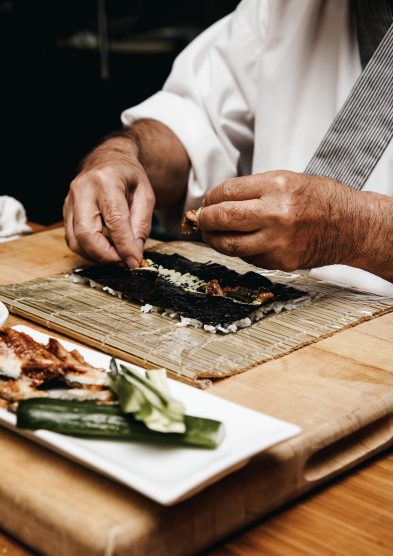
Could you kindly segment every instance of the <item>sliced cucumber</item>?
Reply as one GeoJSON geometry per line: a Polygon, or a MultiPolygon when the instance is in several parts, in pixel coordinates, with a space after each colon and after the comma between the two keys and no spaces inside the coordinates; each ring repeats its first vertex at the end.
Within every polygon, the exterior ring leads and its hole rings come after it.
{"type": "Polygon", "coordinates": [[[119,440],[135,440],[164,443],[181,446],[195,446],[207,448],[216,448],[224,438],[225,433],[223,423],[210,419],[185,415],[186,432],[182,434],[157,432],[146,427],[142,422],[137,420],[131,415],[124,415],[119,405],[102,405],[90,402],[69,400],[57,400],[45,398],[33,398],[19,402],[17,413],[17,427],[34,430],[44,429],[64,434],[83,437],[119,440]]]}
{"type": "Polygon", "coordinates": [[[186,429],[184,418],[185,412],[185,405],[171,396],[165,369],[147,370],[144,376],[123,364],[118,365],[115,359],[112,359],[110,365],[110,387],[115,392],[124,413],[133,413],[135,419],[143,421],[148,428],[160,432],[184,433],[186,429]]]}

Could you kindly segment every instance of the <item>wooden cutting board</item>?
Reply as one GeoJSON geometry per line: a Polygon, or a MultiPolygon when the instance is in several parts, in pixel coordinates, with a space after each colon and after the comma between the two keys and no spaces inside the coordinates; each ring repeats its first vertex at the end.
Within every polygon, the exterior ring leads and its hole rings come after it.
{"type": "MultiPolygon", "coordinates": [[[[268,362],[242,374],[215,383],[211,392],[226,399],[301,425],[303,434],[256,457],[243,469],[213,485],[191,499],[171,508],[164,508],[124,487],[91,472],[7,431],[0,431],[0,471],[2,479],[0,483],[0,520],[3,527],[16,537],[45,554],[57,555],[80,554],[93,555],[194,554],[229,534],[246,526],[265,514],[393,444],[393,314],[388,314],[364,323],[276,360],[268,362]]],[[[25,280],[66,270],[79,263],[63,246],[62,232],[56,230],[0,247],[0,269],[2,283],[25,280]]],[[[12,324],[22,321],[13,317],[12,324]]]]}

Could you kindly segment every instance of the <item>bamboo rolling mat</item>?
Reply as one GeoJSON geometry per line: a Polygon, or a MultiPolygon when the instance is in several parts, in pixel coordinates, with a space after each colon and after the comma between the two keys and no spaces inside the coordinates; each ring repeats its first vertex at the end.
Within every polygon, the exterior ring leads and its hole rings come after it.
{"type": "MultiPolygon", "coordinates": [[[[162,366],[187,381],[198,381],[202,379],[223,377],[244,371],[262,362],[281,356],[359,322],[393,310],[393,299],[346,289],[316,281],[300,273],[286,273],[278,271],[262,271],[270,279],[295,286],[312,294],[312,302],[293,311],[283,311],[278,314],[271,314],[262,320],[234,334],[212,334],[200,329],[178,326],[178,321],[155,313],[141,314],[139,305],[82,284],[74,284],[61,274],[25,283],[0,287],[0,299],[8,305],[10,311],[114,355],[147,366],[162,366]]],[[[201,245],[187,242],[173,242],[159,246],[156,250],[167,253],[178,253],[197,261],[204,262],[212,259],[240,272],[260,270],[239,260],[220,255],[201,245]]]]}

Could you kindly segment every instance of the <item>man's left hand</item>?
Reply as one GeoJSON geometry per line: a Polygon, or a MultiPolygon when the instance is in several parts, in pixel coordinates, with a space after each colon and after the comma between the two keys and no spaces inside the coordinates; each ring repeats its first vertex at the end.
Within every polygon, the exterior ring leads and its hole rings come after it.
{"type": "Polygon", "coordinates": [[[218,251],[227,255],[238,256],[260,267],[290,271],[302,268],[310,268],[334,263],[350,264],[355,260],[361,247],[357,242],[362,242],[363,233],[356,234],[359,225],[360,193],[342,183],[329,179],[286,171],[274,171],[231,179],[214,188],[206,194],[202,208],[198,215],[198,226],[202,231],[204,240],[218,251]]]}

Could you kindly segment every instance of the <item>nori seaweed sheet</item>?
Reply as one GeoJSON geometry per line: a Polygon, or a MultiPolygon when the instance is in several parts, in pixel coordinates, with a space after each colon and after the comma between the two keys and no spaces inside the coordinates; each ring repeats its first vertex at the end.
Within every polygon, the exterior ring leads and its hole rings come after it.
{"type": "MultiPolygon", "coordinates": [[[[255,304],[240,301],[224,296],[219,296],[197,291],[188,291],[166,279],[157,272],[146,268],[129,269],[115,264],[101,264],[73,271],[78,275],[122,293],[126,297],[144,304],[146,303],[171,310],[182,316],[199,320],[204,324],[225,327],[238,320],[243,319],[262,306],[255,304]]],[[[173,269],[182,274],[189,273],[206,282],[215,279],[219,280],[221,287],[234,287],[239,286],[257,292],[272,292],[274,296],[266,304],[276,301],[290,301],[306,295],[303,291],[278,283],[273,283],[269,279],[254,272],[248,272],[242,275],[221,265],[212,262],[204,263],[197,263],[177,254],[169,255],[151,251],[145,251],[144,258],[149,259],[155,264],[168,269],[173,269]]]]}

